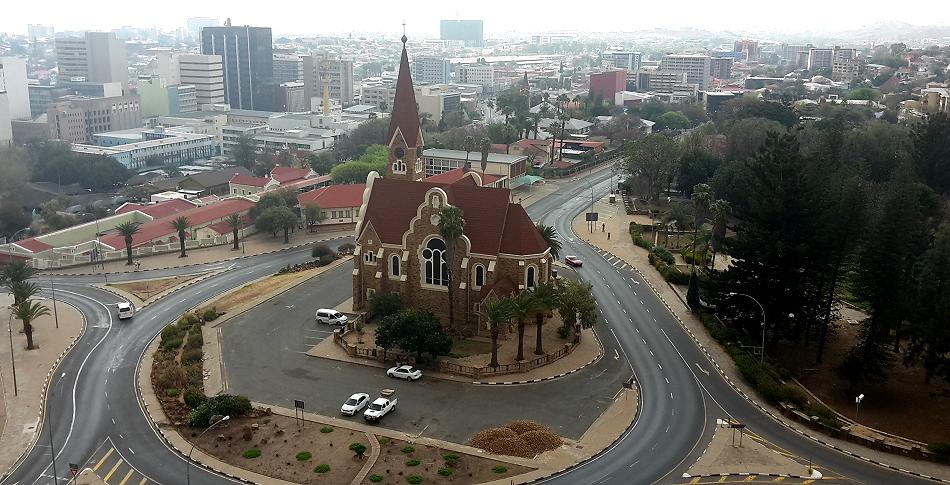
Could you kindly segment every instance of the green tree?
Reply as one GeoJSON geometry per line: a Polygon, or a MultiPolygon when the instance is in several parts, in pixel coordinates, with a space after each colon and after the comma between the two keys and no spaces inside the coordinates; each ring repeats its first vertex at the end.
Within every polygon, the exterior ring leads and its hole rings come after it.
{"type": "Polygon", "coordinates": [[[677,172],[677,189],[681,191],[684,196],[691,197],[693,188],[698,184],[703,184],[708,183],[722,164],[722,160],[718,157],[702,149],[695,150],[686,149],[679,159],[679,168],[677,172]]]}
{"type": "Polygon", "coordinates": [[[622,163],[626,172],[642,181],[642,194],[647,200],[659,197],[660,191],[667,183],[679,158],[679,147],[675,140],[662,134],[651,134],[641,140],[627,144],[624,150],[624,159],[622,163]]]}
{"type": "Polygon", "coordinates": [[[27,341],[27,350],[33,350],[37,348],[33,342],[33,327],[32,322],[39,318],[50,314],[49,308],[42,304],[31,300],[24,300],[13,308],[13,315],[23,323],[23,331],[27,341]]]}
{"type": "Polygon", "coordinates": [[[308,160],[311,168],[317,173],[323,175],[329,174],[336,163],[335,157],[333,151],[328,151],[324,152],[311,154],[308,160]]]}
{"type": "Polygon", "coordinates": [[[491,360],[489,366],[494,368],[499,366],[498,357],[498,338],[501,326],[507,324],[510,320],[512,316],[511,303],[509,299],[505,298],[491,298],[482,302],[478,314],[485,320],[489,327],[491,339],[491,360]]]}
{"type": "Polygon", "coordinates": [[[713,226],[710,243],[713,253],[710,262],[712,268],[715,268],[715,257],[717,252],[722,251],[725,242],[727,225],[728,219],[731,213],[731,207],[728,201],[722,199],[718,199],[710,205],[710,210],[712,214],[712,222],[713,226]]]}
{"type": "Polygon", "coordinates": [[[356,442],[349,444],[349,450],[353,451],[358,460],[362,460],[367,449],[367,447],[361,443],[356,442]]]}
{"type": "Polygon", "coordinates": [[[303,211],[309,231],[312,232],[314,227],[322,222],[325,218],[321,207],[315,203],[309,203],[304,206],[303,211]]]}
{"type": "Polygon", "coordinates": [[[681,111],[670,111],[659,116],[656,120],[656,124],[659,130],[669,129],[676,130],[686,129],[692,126],[690,121],[681,111]]]}
{"type": "Polygon", "coordinates": [[[397,293],[389,293],[375,292],[369,299],[369,313],[372,318],[385,318],[398,313],[402,311],[404,304],[401,296],[397,293]]]}
{"type": "Polygon", "coordinates": [[[126,264],[131,266],[133,264],[132,251],[133,236],[138,233],[140,228],[140,223],[132,221],[128,221],[116,226],[117,231],[123,236],[126,248],[127,262],[126,264]]]}
{"type": "Polygon", "coordinates": [[[243,226],[245,218],[242,214],[236,213],[231,213],[226,220],[228,225],[232,231],[232,237],[233,245],[232,250],[239,250],[239,229],[243,226]]]}
{"type": "Polygon", "coordinates": [[[567,280],[559,286],[556,299],[557,307],[565,328],[573,331],[574,326],[578,324],[585,328],[591,327],[597,320],[597,305],[594,297],[591,283],[584,281],[567,280]],[[576,319],[580,315],[580,322],[576,319]]]}
{"type": "Polygon", "coordinates": [[[544,355],[542,339],[542,327],[547,313],[552,311],[557,305],[558,291],[554,284],[550,283],[544,283],[537,285],[531,290],[535,305],[536,333],[536,344],[534,354],[539,355],[544,355]]]}
{"type": "Polygon", "coordinates": [[[352,131],[339,142],[334,145],[335,160],[352,160],[361,156],[371,145],[386,145],[388,141],[387,137],[389,122],[389,118],[377,118],[363,122],[352,131]]]}
{"type": "Polygon", "coordinates": [[[857,88],[852,90],[847,94],[847,99],[852,100],[874,100],[879,97],[878,93],[874,89],[868,88],[857,88]]]}
{"type": "Polygon", "coordinates": [[[289,237],[290,231],[296,227],[297,218],[292,209],[286,206],[269,207],[262,216],[273,220],[273,230],[283,231],[283,244],[289,244],[289,237]]]}
{"type": "Polygon", "coordinates": [[[724,130],[727,140],[726,159],[733,160],[740,160],[752,157],[761,150],[772,133],[783,134],[787,132],[786,128],[779,122],[765,118],[743,118],[728,124],[724,130]]]}
{"type": "Polygon", "coordinates": [[[517,320],[518,342],[518,348],[516,361],[520,361],[524,360],[524,354],[523,350],[525,327],[525,320],[534,314],[537,304],[534,300],[534,294],[530,291],[526,290],[519,292],[516,296],[509,298],[511,317],[517,320]]]}
{"type": "Polygon", "coordinates": [[[256,161],[256,146],[255,142],[252,138],[242,135],[237,138],[236,144],[232,150],[231,156],[235,164],[249,170],[253,169],[256,161]]]}
{"type": "Polygon", "coordinates": [[[916,304],[907,333],[909,340],[906,362],[914,364],[921,363],[925,371],[925,382],[929,383],[935,374],[950,383],[950,310],[945,302],[950,301],[950,224],[944,223],[937,232],[932,245],[924,254],[919,266],[915,283],[916,304]]]}
{"type": "Polygon", "coordinates": [[[190,225],[190,221],[184,216],[180,216],[171,221],[170,225],[177,233],[180,246],[180,253],[179,257],[183,258],[187,256],[186,252],[185,243],[187,235],[186,232],[190,225]]]}
{"type": "Polygon", "coordinates": [[[439,220],[438,225],[439,233],[446,245],[446,251],[448,260],[446,261],[447,273],[450,329],[457,330],[455,319],[454,284],[454,271],[456,252],[459,239],[464,235],[465,220],[463,216],[462,210],[457,207],[446,205],[439,211],[439,220]]]}
{"type": "Polygon", "coordinates": [[[418,360],[422,359],[424,353],[430,354],[433,358],[447,354],[451,351],[452,340],[445,332],[437,317],[430,312],[417,310],[409,310],[384,318],[375,332],[375,340],[377,345],[386,350],[397,347],[405,351],[415,353],[418,360]]]}
{"type": "Polygon", "coordinates": [[[559,253],[562,248],[561,243],[558,238],[559,237],[556,228],[553,226],[544,224],[540,222],[535,226],[550,250],[551,255],[555,260],[559,259],[559,253]]]}
{"type": "Polygon", "coordinates": [[[264,193],[249,211],[249,216],[254,219],[261,215],[267,209],[273,207],[293,207],[297,202],[297,192],[292,189],[280,189],[282,190],[270,191],[264,193]]]}
{"type": "Polygon", "coordinates": [[[914,147],[914,159],[917,165],[917,170],[924,181],[929,186],[938,194],[947,194],[950,190],[950,148],[947,143],[950,138],[950,117],[943,113],[937,113],[929,116],[923,123],[919,123],[913,131],[914,147]]]}

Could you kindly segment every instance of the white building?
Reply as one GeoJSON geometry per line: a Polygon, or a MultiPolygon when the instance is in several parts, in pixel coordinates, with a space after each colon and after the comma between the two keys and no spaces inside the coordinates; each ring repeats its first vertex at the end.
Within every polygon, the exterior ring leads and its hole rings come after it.
{"type": "Polygon", "coordinates": [[[641,52],[613,51],[603,53],[602,58],[608,68],[612,68],[625,70],[628,72],[637,72],[640,68],[642,56],[641,52]]]}
{"type": "Polygon", "coordinates": [[[27,79],[26,60],[14,57],[0,57],[0,91],[6,91],[7,95],[7,101],[9,105],[9,115],[10,119],[30,119],[31,117],[29,94],[27,79]]]}
{"type": "Polygon", "coordinates": [[[329,81],[330,98],[337,101],[342,105],[347,105],[353,103],[354,93],[353,60],[343,59],[327,53],[315,53],[311,55],[301,56],[305,91],[305,99],[309,100],[323,95],[324,79],[329,81]]]}
{"type": "Polygon", "coordinates": [[[178,57],[179,79],[181,83],[195,86],[196,96],[196,102],[199,108],[205,105],[218,104],[224,103],[224,76],[222,59],[220,55],[187,54],[178,57]]]}
{"type": "Polygon", "coordinates": [[[660,62],[659,70],[670,72],[683,72],[687,73],[687,82],[695,84],[702,90],[708,89],[711,58],[706,55],[664,55],[660,62]]]}
{"type": "Polygon", "coordinates": [[[0,90],[0,143],[6,144],[12,141],[12,125],[10,115],[8,97],[7,92],[0,90]]]}
{"type": "Polygon", "coordinates": [[[494,68],[488,64],[472,64],[459,66],[458,73],[459,76],[458,83],[480,85],[487,92],[493,92],[495,84],[494,68]]]}
{"type": "Polygon", "coordinates": [[[55,42],[55,48],[59,73],[59,78],[84,77],[91,82],[120,82],[124,85],[128,83],[128,63],[126,59],[125,43],[117,39],[115,34],[110,32],[86,32],[84,37],[58,38],[55,42]]]}
{"type": "Polygon", "coordinates": [[[451,82],[451,65],[450,61],[443,57],[429,56],[417,56],[413,58],[412,72],[413,80],[415,85],[424,84],[445,84],[451,82]]]}
{"type": "MultiPolygon", "coordinates": [[[[184,131],[165,131],[161,129],[139,131],[139,141],[127,143],[121,143],[110,146],[103,146],[80,144],[71,144],[72,152],[107,156],[116,160],[129,168],[140,168],[145,167],[147,162],[156,158],[160,159],[165,163],[179,165],[196,160],[210,157],[216,154],[214,136],[191,133],[184,131]]],[[[114,143],[121,138],[117,133],[103,133],[95,136],[97,140],[111,140],[104,143],[114,143]]],[[[134,133],[130,133],[129,140],[134,139],[134,133]]]]}

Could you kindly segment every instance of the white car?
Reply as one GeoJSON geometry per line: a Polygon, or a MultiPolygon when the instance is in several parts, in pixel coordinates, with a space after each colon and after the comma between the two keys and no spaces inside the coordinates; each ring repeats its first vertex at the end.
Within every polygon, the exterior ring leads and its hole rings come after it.
{"type": "Polygon", "coordinates": [[[134,308],[131,303],[127,302],[120,302],[116,304],[118,317],[120,320],[132,318],[134,313],[134,308]]]}
{"type": "Polygon", "coordinates": [[[341,413],[348,416],[353,416],[364,408],[365,408],[369,400],[369,395],[365,393],[355,393],[347,399],[341,408],[341,413]]]}
{"type": "Polygon", "coordinates": [[[395,366],[387,370],[387,376],[395,378],[400,378],[412,381],[418,380],[422,377],[422,373],[420,369],[415,368],[410,365],[395,366]]]}
{"type": "Polygon", "coordinates": [[[346,326],[348,319],[346,315],[336,310],[330,309],[318,309],[315,314],[315,318],[317,323],[340,326],[346,326]]]}

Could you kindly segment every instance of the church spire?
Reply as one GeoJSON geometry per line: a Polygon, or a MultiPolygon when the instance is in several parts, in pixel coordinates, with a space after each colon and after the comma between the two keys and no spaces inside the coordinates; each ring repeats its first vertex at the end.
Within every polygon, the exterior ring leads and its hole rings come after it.
{"type": "Polygon", "coordinates": [[[419,159],[424,144],[418,110],[412,81],[406,43],[408,39],[404,33],[401,39],[403,45],[387,139],[390,153],[390,161],[389,176],[419,180],[422,176],[421,165],[416,165],[423,163],[419,159]]]}

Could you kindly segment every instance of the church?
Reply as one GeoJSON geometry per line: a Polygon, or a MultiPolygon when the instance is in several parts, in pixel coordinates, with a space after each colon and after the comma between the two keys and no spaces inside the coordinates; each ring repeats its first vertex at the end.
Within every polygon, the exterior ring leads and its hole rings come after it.
{"type": "Polygon", "coordinates": [[[384,177],[374,171],[368,175],[355,232],[357,246],[353,262],[353,306],[355,310],[366,309],[369,298],[376,293],[399,293],[406,307],[432,311],[447,325],[449,309],[449,272],[452,278],[456,322],[469,332],[477,331],[479,305],[488,298],[508,296],[550,281],[553,261],[547,244],[521,205],[512,203],[510,189],[492,187],[484,181],[491,179],[476,167],[464,166],[458,176],[426,179],[421,155],[424,143],[405,44],[407,40],[403,35],[403,47],[388,134],[389,163],[384,177]],[[449,260],[446,243],[439,234],[439,211],[446,206],[459,207],[465,220],[464,233],[457,243],[453,260],[449,260]]]}

